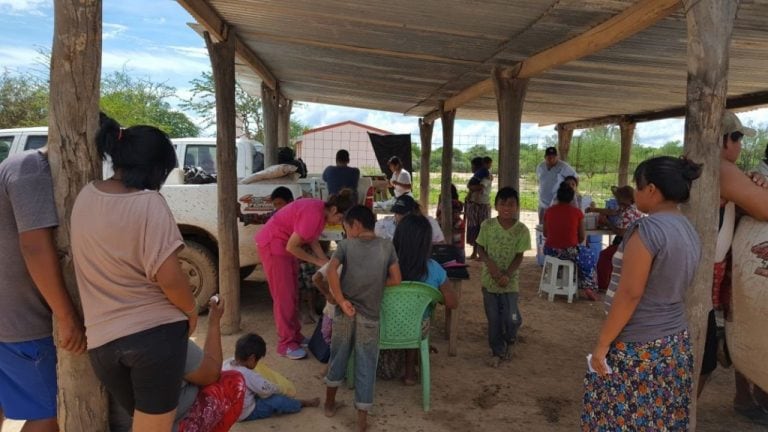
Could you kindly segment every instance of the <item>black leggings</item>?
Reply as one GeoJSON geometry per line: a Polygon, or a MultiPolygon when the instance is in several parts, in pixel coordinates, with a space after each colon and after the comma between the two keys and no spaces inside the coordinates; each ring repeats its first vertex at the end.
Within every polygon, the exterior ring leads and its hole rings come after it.
{"type": "Polygon", "coordinates": [[[158,326],[120,338],[89,351],[90,361],[97,376],[119,404],[132,414],[135,410],[149,414],[162,414],[174,410],[178,404],[187,353],[188,320],[158,326]]]}

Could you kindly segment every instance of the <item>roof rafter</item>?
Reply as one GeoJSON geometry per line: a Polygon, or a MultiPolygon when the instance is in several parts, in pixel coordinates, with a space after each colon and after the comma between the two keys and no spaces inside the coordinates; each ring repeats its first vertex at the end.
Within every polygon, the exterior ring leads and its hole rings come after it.
{"type": "MultiPolygon", "coordinates": [[[[518,77],[523,78],[530,78],[540,74],[552,68],[595,53],[624,40],[656,23],[676,11],[680,6],[680,0],[655,0],[651,1],[639,1],[622,12],[604,22],[573,38],[538,53],[520,62],[518,77]]],[[[493,92],[493,84],[490,77],[461,91],[444,102],[444,110],[454,110],[474,99],[493,92]]],[[[434,120],[440,116],[439,110],[434,110],[423,117],[428,120],[434,120]]]]}
{"type": "Polygon", "coordinates": [[[230,36],[234,36],[236,40],[235,52],[237,57],[246,64],[256,73],[269,88],[275,90],[277,87],[277,79],[265,63],[248,47],[236,33],[230,34],[231,26],[225,21],[221,17],[211,6],[206,0],[177,0],[178,3],[194,17],[196,21],[202,25],[215,39],[222,40],[226,40],[230,36]]]}

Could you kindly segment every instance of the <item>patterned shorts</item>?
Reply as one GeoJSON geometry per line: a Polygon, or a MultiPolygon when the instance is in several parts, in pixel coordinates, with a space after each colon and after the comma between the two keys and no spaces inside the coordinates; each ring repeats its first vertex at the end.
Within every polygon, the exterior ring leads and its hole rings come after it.
{"type": "Polygon", "coordinates": [[[642,343],[614,342],[607,356],[607,361],[613,372],[602,378],[595,373],[586,373],[581,426],[583,431],[688,431],[689,419],[689,406],[692,391],[693,359],[688,330],[653,341],[642,343]]]}

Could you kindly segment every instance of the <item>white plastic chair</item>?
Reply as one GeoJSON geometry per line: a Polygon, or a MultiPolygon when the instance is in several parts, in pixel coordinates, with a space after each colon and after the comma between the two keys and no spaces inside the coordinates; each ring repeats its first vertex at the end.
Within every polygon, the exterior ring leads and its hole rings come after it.
{"type": "Polygon", "coordinates": [[[563,260],[550,256],[546,256],[544,261],[538,294],[547,293],[549,302],[553,302],[555,295],[568,295],[568,303],[572,303],[574,297],[577,293],[577,274],[575,266],[573,262],[568,260],[563,260]]]}

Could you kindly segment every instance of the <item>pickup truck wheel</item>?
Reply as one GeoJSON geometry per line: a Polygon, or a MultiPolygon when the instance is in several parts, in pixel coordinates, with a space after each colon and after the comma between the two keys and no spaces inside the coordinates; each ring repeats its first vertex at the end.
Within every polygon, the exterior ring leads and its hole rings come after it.
{"type": "Polygon", "coordinates": [[[183,272],[188,276],[190,285],[197,303],[199,312],[207,309],[207,304],[210,297],[216,293],[218,281],[217,266],[216,260],[211,252],[204,246],[194,241],[186,240],[185,243],[186,247],[179,252],[179,258],[183,272]]]}
{"type": "Polygon", "coordinates": [[[241,267],[240,270],[240,279],[243,280],[250,276],[253,271],[254,271],[256,267],[257,266],[253,265],[251,266],[241,267]]]}

